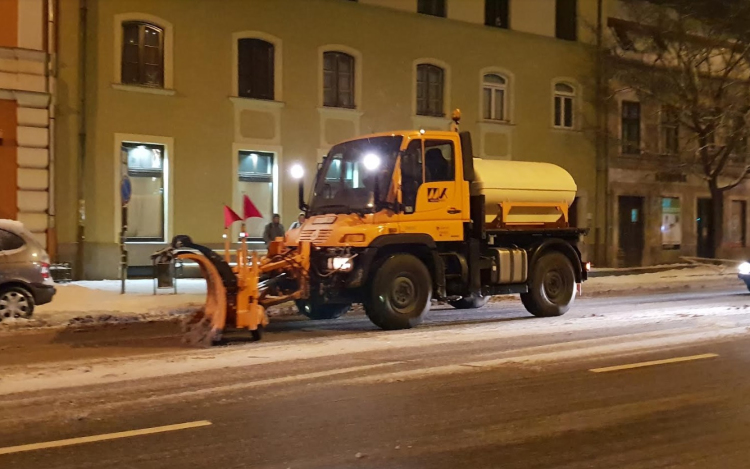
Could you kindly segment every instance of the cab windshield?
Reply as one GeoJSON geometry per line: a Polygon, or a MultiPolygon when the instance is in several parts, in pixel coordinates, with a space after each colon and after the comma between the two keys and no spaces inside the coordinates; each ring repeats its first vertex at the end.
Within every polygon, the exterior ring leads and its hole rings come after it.
{"type": "Polygon", "coordinates": [[[318,174],[310,205],[311,214],[332,213],[361,213],[372,212],[377,203],[383,200],[390,187],[391,177],[402,140],[402,136],[388,136],[356,140],[334,146],[326,157],[318,174]],[[380,200],[375,200],[376,192],[380,200]]]}

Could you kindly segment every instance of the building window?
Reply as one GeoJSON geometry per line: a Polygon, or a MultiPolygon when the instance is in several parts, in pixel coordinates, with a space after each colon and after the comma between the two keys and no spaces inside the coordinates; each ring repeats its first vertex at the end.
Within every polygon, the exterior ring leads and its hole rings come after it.
{"type": "Polygon", "coordinates": [[[661,110],[661,123],[662,145],[663,153],[669,155],[675,155],[679,154],[679,115],[676,109],[664,105],[661,110]]]}
{"type": "Polygon", "coordinates": [[[243,38],[238,40],[238,96],[248,98],[267,100],[275,100],[274,92],[275,72],[274,45],[264,40],[252,38],[243,38]]]}
{"type": "Polygon", "coordinates": [[[734,162],[743,163],[747,157],[748,149],[747,126],[745,116],[736,116],[731,119],[732,123],[732,131],[735,142],[732,154],[734,162]]]}
{"type": "Polygon", "coordinates": [[[556,0],[556,37],[563,40],[576,41],[577,39],[577,0],[556,0]]]}
{"type": "Polygon", "coordinates": [[[508,29],[510,27],[509,20],[509,0],[485,0],[485,25],[495,27],[508,29]]]}
{"type": "Polygon", "coordinates": [[[662,221],[661,226],[662,248],[666,250],[680,249],[682,235],[681,230],[681,206],[679,198],[665,197],[662,200],[662,221]]]}
{"type": "Polygon", "coordinates": [[[556,83],[554,89],[554,126],[558,128],[571,129],[574,127],[574,108],[576,96],[574,87],[566,83],[556,83]]]}
{"type": "Polygon", "coordinates": [[[622,154],[636,155],[640,154],[641,142],[641,107],[639,102],[622,101],[621,128],[621,132],[622,154]]]}
{"type": "Polygon", "coordinates": [[[729,241],[734,245],[740,247],[746,247],[746,222],[747,202],[740,200],[733,200],[731,203],[731,210],[729,222],[729,241]]]}
{"type": "Polygon", "coordinates": [[[165,207],[164,164],[165,147],[161,145],[130,142],[123,142],[121,148],[124,158],[127,162],[127,174],[131,181],[132,193],[128,207],[127,230],[126,235],[127,241],[157,241],[161,242],[165,240],[165,207]]]}
{"type": "Polygon", "coordinates": [[[446,0],[418,0],[418,13],[435,16],[442,17],[446,16],[446,0]]]}
{"type": "Polygon", "coordinates": [[[506,90],[507,82],[506,78],[497,74],[486,74],[483,79],[483,118],[487,120],[492,120],[507,121],[507,117],[506,90]]]}
{"type": "Polygon", "coordinates": [[[430,64],[419,64],[417,67],[417,115],[443,117],[444,115],[444,78],[445,74],[443,68],[430,64]]]}
{"type": "Polygon", "coordinates": [[[324,75],[323,86],[323,103],[326,107],[355,108],[354,84],[355,75],[355,60],[352,56],[342,52],[332,52],[324,52],[323,63],[323,71],[324,75]]]}
{"type": "Polygon", "coordinates": [[[123,40],[121,65],[121,82],[125,84],[164,88],[164,33],[163,29],[155,25],[142,22],[124,22],[122,26],[123,30],[123,40]]]}
{"type": "Polygon", "coordinates": [[[238,157],[238,182],[239,200],[246,194],[262,214],[264,218],[250,218],[246,222],[247,237],[253,239],[262,239],[263,231],[266,224],[270,222],[273,211],[273,176],[274,154],[266,152],[248,151],[240,151],[238,157]]]}

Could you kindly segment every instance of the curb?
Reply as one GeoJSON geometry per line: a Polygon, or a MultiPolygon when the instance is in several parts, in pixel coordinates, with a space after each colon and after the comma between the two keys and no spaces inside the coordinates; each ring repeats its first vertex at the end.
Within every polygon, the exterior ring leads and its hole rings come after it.
{"type": "Polygon", "coordinates": [[[693,269],[705,266],[701,264],[672,264],[674,265],[669,265],[646,267],[620,268],[609,268],[593,269],[588,275],[589,278],[611,277],[663,272],[673,270],[693,269]]]}

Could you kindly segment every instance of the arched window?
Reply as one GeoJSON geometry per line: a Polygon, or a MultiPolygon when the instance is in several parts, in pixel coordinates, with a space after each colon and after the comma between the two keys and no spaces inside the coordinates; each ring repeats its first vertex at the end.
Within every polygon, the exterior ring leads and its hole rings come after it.
{"type": "Polygon", "coordinates": [[[574,122],[576,91],[572,85],[563,82],[559,82],[554,84],[554,126],[559,128],[572,129],[574,126],[574,122]]]}
{"type": "Polygon", "coordinates": [[[256,38],[239,38],[237,44],[238,96],[248,98],[267,100],[275,100],[274,86],[275,78],[275,49],[272,43],[256,38]]]}
{"type": "Polygon", "coordinates": [[[122,84],[136,85],[163,88],[164,84],[164,29],[154,24],[136,21],[122,22],[123,33],[121,66],[121,80],[122,84]]]}
{"type": "Polygon", "coordinates": [[[342,52],[334,51],[323,52],[323,105],[327,107],[355,108],[355,98],[354,94],[355,82],[355,60],[353,56],[342,52]]]}
{"type": "Polygon", "coordinates": [[[445,73],[442,67],[430,64],[417,64],[417,115],[441,117],[445,116],[444,105],[444,87],[445,73]]]}
{"type": "Polygon", "coordinates": [[[486,74],[483,78],[483,118],[489,120],[495,120],[504,121],[508,120],[507,105],[507,88],[508,82],[506,78],[498,74],[486,74]]]}

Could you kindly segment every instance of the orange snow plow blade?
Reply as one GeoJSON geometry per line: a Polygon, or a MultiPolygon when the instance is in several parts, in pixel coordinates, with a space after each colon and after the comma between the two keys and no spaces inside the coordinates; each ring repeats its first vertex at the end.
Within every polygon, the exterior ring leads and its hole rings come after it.
{"type": "Polygon", "coordinates": [[[184,246],[203,249],[202,253],[181,250],[175,253],[176,258],[197,262],[207,285],[206,303],[203,311],[187,322],[184,343],[206,346],[220,341],[226,328],[248,329],[256,340],[260,339],[261,331],[269,322],[265,308],[290,301],[307,298],[309,294],[310,242],[303,242],[294,248],[285,247],[278,239],[270,244],[267,256],[259,257],[256,252],[248,253],[245,243],[236,251],[237,265],[231,268],[226,261],[205,247],[194,245],[184,246]]]}
{"type": "Polygon", "coordinates": [[[195,316],[186,326],[187,332],[184,341],[193,345],[216,342],[226,326],[227,298],[227,293],[217,269],[204,255],[182,252],[176,256],[180,259],[193,261],[197,263],[207,284],[206,302],[202,313],[195,316]]]}

